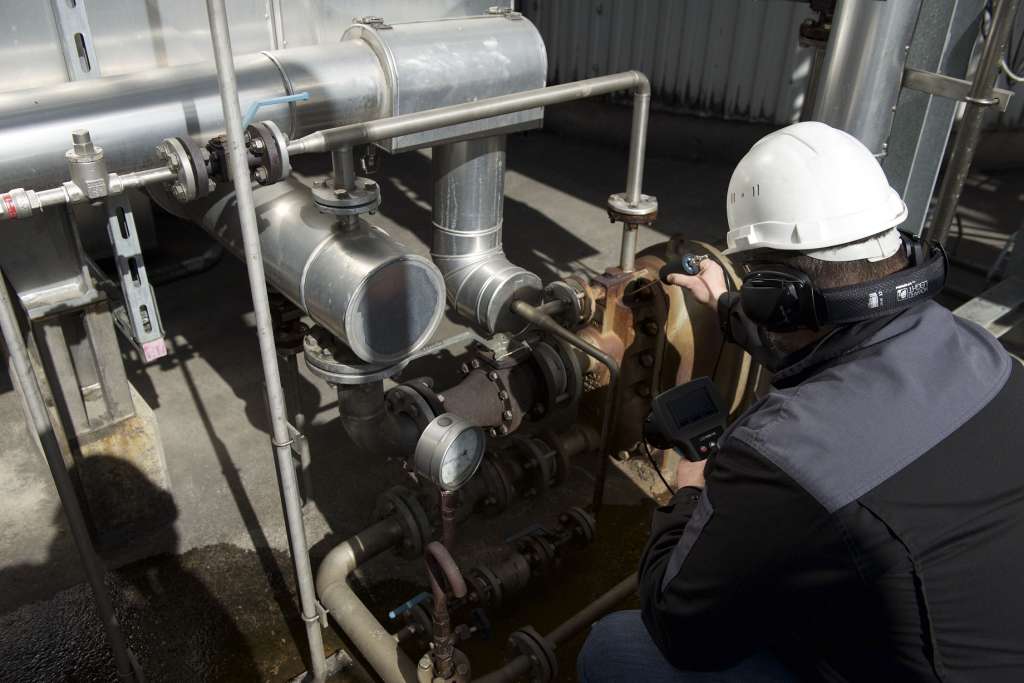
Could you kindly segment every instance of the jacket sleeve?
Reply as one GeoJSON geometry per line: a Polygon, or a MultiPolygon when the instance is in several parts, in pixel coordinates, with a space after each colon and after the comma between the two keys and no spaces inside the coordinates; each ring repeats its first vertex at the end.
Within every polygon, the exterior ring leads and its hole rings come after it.
{"type": "Polygon", "coordinates": [[[838,536],[825,509],[783,472],[743,442],[729,438],[725,447],[706,465],[706,489],[684,488],[677,492],[670,504],[655,511],[650,538],[641,561],[639,586],[644,623],[662,653],[676,667],[694,670],[720,669],[743,658],[765,643],[778,627],[778,609],[797,572],[801,556],[818,552],[817,545],[838,536]]]}

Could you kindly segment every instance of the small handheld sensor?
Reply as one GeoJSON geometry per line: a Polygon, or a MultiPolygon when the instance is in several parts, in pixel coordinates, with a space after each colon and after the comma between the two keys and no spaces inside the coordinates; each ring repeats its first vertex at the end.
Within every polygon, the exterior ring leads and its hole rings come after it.
{"type": "Polygon", "coordinates": [[[709,258],[709,256],[690,253],[686,253],[680,260],[669,263],[662,267],[659,272],[659,277],[663,283],[668,284],[668,276],[672,274],[684,274],[694,276],[700,274],[700,263],[709,258]]]}

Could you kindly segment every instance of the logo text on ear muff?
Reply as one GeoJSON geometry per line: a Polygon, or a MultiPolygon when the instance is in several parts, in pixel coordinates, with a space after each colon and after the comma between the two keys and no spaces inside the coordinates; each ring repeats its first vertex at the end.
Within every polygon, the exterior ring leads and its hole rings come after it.
{"type": "Polygon", "coordinates": [[[913,281],[900,285],[896,286],[896,296],[898,301],[905,301],[928,293],[928,280],[921,280],[919,281],[913,281]]]}

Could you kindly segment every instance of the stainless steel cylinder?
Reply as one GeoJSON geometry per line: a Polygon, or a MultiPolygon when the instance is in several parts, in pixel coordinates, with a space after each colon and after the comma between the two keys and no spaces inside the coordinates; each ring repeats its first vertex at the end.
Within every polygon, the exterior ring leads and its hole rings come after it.
{"type": "Polygon", "coordinates": [[[821,71],[812,118],[844,130],[860,140],[877,156],[884,156],[902,81],[907,53],[921,6],[921,0],[901,0],[897,2],[864,2],[860,0],[839,0],[821,71]]]}
{"type": "Polygon", "coordinates": [[[457,142],[433,148],[434,199],[433,208],[434,231],[432,257],[444,276],[447,293],[457,312],[482,326],[490,333],[512,331],[523,328],[522,320],[508,310],[513,300],[522,299],[537,303],[541,297],[542,285],[539,276],[509,262],[502,248],[502,230],[505,168],[505,136],[493,136],[457,142]]]}
{"type": "MultiPolygon", "coordinates": [[[[428,342],[444,314],[444,280],[434,264],[391,238],[386,232],[361,220],[351,227],[341,224],[336,217],[321,213],[314,207],[309,188],[294,177],[282,182],[255,190],[256,209],[260,224],[260,240],[267,280],[352,349],[359,358],[372,363],[390,363],[400,360],[428,342]]],[[[203,204],[197,202],[186,207],[187,216],[204,227],[238,256],[242,253],[242,240],[233,191],[203,204]]]]}
{"type": "MultiPolygon", "coordinates": [[[[73,129],[88,128],[93,143],[103,148],[108,167],[120,173],[158,165],[155,147],[165,137],[190,135],[198,139],[224,131],[224,124],[213,63],[207,63],[145,71],[138,74],[77,81],[45,88],[0,94],[0,187],[49,188],[68,180],[68,170],[64,156],[73,129]]],[[[294,121],[288,104],[261,109],[258,117],[275,121],[284,132],[300,135],[341,122],[365,121],[385,115],[388,85],[377,57],[362,40],[235,57],[241,106],[245,108],[257,100],[308,90],[311,99],[295,104],[294,121]]]]}

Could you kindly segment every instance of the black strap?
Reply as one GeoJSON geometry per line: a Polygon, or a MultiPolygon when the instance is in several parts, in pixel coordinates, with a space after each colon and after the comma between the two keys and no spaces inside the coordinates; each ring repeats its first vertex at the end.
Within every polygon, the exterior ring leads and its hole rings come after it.
{"type": "Polygon", "coordinates": [[[901,270],[886,277],[870,282],[817,291],[819,325],[834,325],[874,319],[891,315],[936,295],[945,283],[947,268],[945,252],[940,247],[934,247],[926,263],[901,270]]]}

